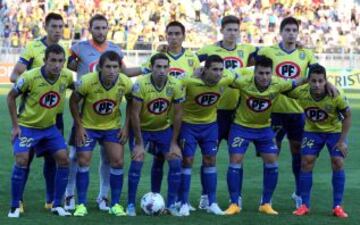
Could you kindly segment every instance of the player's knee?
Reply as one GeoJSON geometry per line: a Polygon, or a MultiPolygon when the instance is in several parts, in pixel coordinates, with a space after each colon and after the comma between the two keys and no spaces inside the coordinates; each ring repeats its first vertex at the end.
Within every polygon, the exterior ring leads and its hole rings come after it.
{"type": "Polygon", "coordinates": [[[134,156],[133,157],[132,159],[136,161],[144,161],[145,155],[144,153],[140,153],[142,154],[138,154],[134,156]]]}
{"type": "Polygon", "coordinates": [[[205,155],[204,157],[203,155],[203,161],[202,159],[203,166],[207,166],[205,167],[211,166],[215,166],[216,164],[216,157],[214,156],[205,155]]]}
{"type": "Polygon", "coordinates": [[[21,167],[25,167],[28,168],[29,161],[27,157],[21,156],[17,156],[15,161],[17,166],[21,167]]]}
{"type": "Polygon", "coordinates": [[[303,157],[301,160],[301,167],[302,171],[308,172],[312,170],[314,166],[315,159],[308,157],[303,157]]]}
{"type": "Polygon", "coordinates": [[[343,169],[344,163],[343,158],[339,157],[334,157],[331,159],[332,167],[333,171],[338,171],[343,169]]]}
{"type": "Polygon", "coordinates": [[[82,156],[78,156],[77,158],[78,164],[79,166],[84,167],[88,167],[90,164],[90,160],[86,157],[82,156]]]}
{"type": "Polygon", "coordinates": [[[191,168],[193,163],[193,157],[184,157],[182,162],[182,166],[187,168],[191,168]]]}
{"type": "Polygon", "coordinates": [[[239,154],[231,154],[230,157],[230,163],[233,164],[240,164],[242,163],[243,155],[239,154]]]}
{"type": "Polygon", "coordinates": [[[124,163],[122,158],[118,158],[120,159],[115,159],[111,160],[110,164],[112,168],[122,168],[124,163]]]}

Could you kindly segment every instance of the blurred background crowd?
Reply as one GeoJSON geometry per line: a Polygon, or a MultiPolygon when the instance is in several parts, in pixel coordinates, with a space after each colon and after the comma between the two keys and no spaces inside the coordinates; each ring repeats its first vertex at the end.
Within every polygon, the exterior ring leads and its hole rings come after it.
{"type": "Polygon", "coordinates": [[[269,45],[278,42],[279,25],[283,17],[291,15],[297,18],[301,21],[300,41],[306,46],[314,49],[319,53],[355,52],[360,54],[360,12],[359,1],[349,0],[212,0],[65,0],[61,1],[51,0],[9,0],[0,2],[0,34],[3,46],[22,47],[30,40],[43,35],[42,25],[45,15],[49,12],[54,11],[62,14],[65,20],[64,39],[76,41],[89,38],[88,23],[91,16],[97,13],[104,14],[109,19],[110,27],[108,38],[119,44],[125,49],[148,50],[154,48],[155,44],[164,41],[164,29],[166,24],[174,19],[184,23],[186,30],[186,46],[196,48],[214,42],[220,38],[220,22],[222,17],[230,14],[237,15],[242,19],[240,41],[244,43],[251,43],[257,45],[269,45]]]}

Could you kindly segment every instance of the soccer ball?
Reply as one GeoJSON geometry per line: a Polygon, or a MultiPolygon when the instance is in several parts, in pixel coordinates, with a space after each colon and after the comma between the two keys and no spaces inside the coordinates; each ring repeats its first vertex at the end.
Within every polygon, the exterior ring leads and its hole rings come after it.
{"type": "Polygon", "coordinates": [[[148,192],[150,193],[145,194],[141,199],[141,207],[145,214],[150,215],[158,215],[162,213],[164,211],[165,207],[165,203],[163,197],[158,193],[148,192]]]}

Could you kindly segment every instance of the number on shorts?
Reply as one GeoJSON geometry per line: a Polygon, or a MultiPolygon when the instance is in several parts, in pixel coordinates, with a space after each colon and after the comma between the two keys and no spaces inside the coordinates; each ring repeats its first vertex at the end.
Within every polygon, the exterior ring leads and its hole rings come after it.
{"type": "Polygon", "coordinates": [[[34,139],[33,138],[23,137],[18,138],[20,139],[19,147],[20,145],[20,147],[24,147],[28,148],[31,147],[32,143],[34,139]]]}
{"type": "Polygon", "coordinates": [[[307,147],[311,149],[314,145],[314,141],[315,142],[313,139],[309,139],[305,137],[306,138],[303,138],[302,146],[300,147],[304,148],[307,147]]]}
{"type": "Polygon", "coordinates": [[[233,140],[232,144],[230,145],[235,148],[236,147],[241,147],[242,143],[243,143],[244,139],[240,137],[235,137],[233,140]]]}

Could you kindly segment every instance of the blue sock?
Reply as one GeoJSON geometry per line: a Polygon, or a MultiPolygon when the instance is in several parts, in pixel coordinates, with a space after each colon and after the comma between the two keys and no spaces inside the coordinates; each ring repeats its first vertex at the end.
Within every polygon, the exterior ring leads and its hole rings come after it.
{"type": "Polygon", "coordinates": [[[299,179],[300,189],[300,195],[302,199],[302,203],[305,204],[309,209],[310,207],[310,196],[312,185],[312,171],[308,172],[300,171],[299,179]]]}
{"type": "Polygon", "coordinates": [[[141,170],[143,165],[143,161],[136,161],[132,160],[130,166],[128,174],[128,204],[134,204],[135,206],[137,189],[141,174],[141,170]]]}
{"type": "Polygon", "coordinates": [[[167,201],[167,205],[168,207],[172,206],[175,202],[177,197],[177,195],[181,181],[181,160],[179,159],[168,160],[169,167],[168,176],[168,188],[167,201]]]}
{"type": "Polygon", "coordinates": [[[66,188],[67,182],[68,184],[69,168],[67,167],[58,167],[57,169],[56,167],[55,183],[54,181],[55,186],[54,195],[54,201],[53,206],[56,207],[63,205],[61,204],[63,199],[66,188]]]}
{"type": "Polygon", "coordinates": [[[123,169],[121,168],[110,168],[110,179],[111,197],[111,206],[112,206],[119,203],[123,184],[123,169]]]}
{"type": "Polygon", "coordinates": [[[207,191],[206,187],[207,188],[205,184],[204,171],[204,165],[201,165],[200,172],[200,178],[202,191],[202,195],[207,195],[207,191]]]}
{"type": "Polygon", "coordinates": [[[216,202],[216,195],[217,177],[217,171],[215,166],[211,167],[205,167],[204,165],[204,185],[206,186],[209,203],[209,207],[212,203],[216,202]]]}
{"type": "Polygon", "coordinates": [[[228,168],[227,175],[227,179],[228,189],[230,197],[231,203],[239,204],[238,203],[238,199],[240,195],[240,176],[241,164],[236,164],[231,163],[228,168]]]}
{"type": "Polygon", "coordinates": [[[276,162],[274,163],[269,164],[265,163],[264,165],[263,180],[263,192],[261,205],[262,204],[270,203],[271,201],[272,196],[277,184],[278,176],[278,163],[276,162]]]}
{"type": "Polygon", "coordinates": [[[345,174],[344,170],[339,170],[341,171],[333,171],[332,176],[333,194],[333,208],[335,208],[337,206],[342,204],[342,200],[344,191],[345,181],[345,174]]]}
{"type": "Polygon", "coordinates": [[[76,186],[78,197],[78,204],[86,204],[87,202],[87,192],[89,184],[89,167],[78,167],[78,170],[76,176],[76,186]]]}
{"type": "Polygon", "coordinates": [[[19,201],[21,200],[23,192],[24,185],[24,181],[26,177],[27,169],[27,168],[16,166],[18,165],[14,165],[12,173],[11,182],[11,196],[12,194],[11,207],[19,208],[19,201]]]}
{"type": "Polygon", "coordinates": [[[25,176],[23,182],[21,195],[20,200],[23,201],[23,196],[25,187],[29,176],[30,168],[29,166],[28,168],[24,168],[25,170],[25,176]]]}
{"type": "Polygon", "coordinates": [[[301,154],[292,154],[292,169],[295,180],[295,191],[296,195],[300,196],[299,185],[299,177],[301,166],[301,154]]]}
{"type": "Polygon", "coordinates": [[[160,160],[155,157],[154,156],[151,171],[151,191],[156,193],[160,193],[161,189],[161,185],[163,176],[163,170],[164,160],[160,160]]]}
{"type": "Polygon", "coordinates": [[[243,178],[243,169],[242,165],[240,165],[241,167],[239,171],[239,178],[240,176],[239,181],[239,195],[241,198],[242,194],[242,190],[243,178]]]}
{"type": "Polygon", "coordinates": [[[187,204],[189,200],[189,196],[191,180],[191,175],[192,169],[190,168],[182,168],[181,175],[181,200],[182,204],[187,204]]]}
{"type": "Polygon", "coordinates": [[[48,203],[52,203],[54,200],[55,186],[56,166],[56,161],[50,156],[45,156],[44,158],[43,171],[43,175],[45,179],[46,189],[46,202],[48,203]]]}

